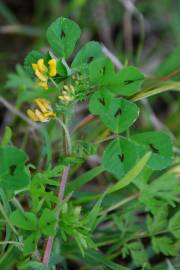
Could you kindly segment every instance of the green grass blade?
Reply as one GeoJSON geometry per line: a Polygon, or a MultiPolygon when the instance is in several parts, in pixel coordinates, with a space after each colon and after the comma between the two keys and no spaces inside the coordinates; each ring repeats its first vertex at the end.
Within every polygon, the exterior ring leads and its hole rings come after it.
{"type": "Polygon", "coordinates": [[[108,189],[107,194],[117,191],[125,187],[131,183],[141,172],[147,163],[151,155],[151,152],[147,152],[149,153],[146,153],[132,169],[119,181],[112,186],[108,189]]]}

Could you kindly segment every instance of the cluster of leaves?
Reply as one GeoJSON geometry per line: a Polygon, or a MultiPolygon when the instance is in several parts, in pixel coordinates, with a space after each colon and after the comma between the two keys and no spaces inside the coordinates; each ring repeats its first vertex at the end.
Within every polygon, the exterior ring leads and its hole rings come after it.
{"type": "MultiPolygon", "coordinates": [[[[89,102],[89,112],[98,118],[104,130],[108,131],[113,139],[105,148],[103,152],[101,165],[86,172],[72,181],[67,185],[64,202],[59,202],[56,194],[59,180],[65,165],[71,165],[75,170],[78,163],[73,164],[71,157],[61,157],[60,161],[65,160],[54,167],[50,164],[43,172],[31,171],[32,166],[25,163],[29,157],[21,150],[11,145],[9,128],[5,134],[0,147],[0,163],[1,213],[8,225],[2,227],[2,237],[5,229],[5,246],[8,250],[3,249],[1,253],[5,254],[0,261],[1,268],[7,258],[7,253],[12,252],[7,246],[10,241],[16,245],[20,251],[19,256],[24,264],[23,269],[52,269],[57,262],[69,259],[82,260],[89,270],[96,266],[99,269],[117,269],[122,270],[133,269],[140,266],[151,270],[151,256],[155,253],[161,253],[167,256],[176,256],[179,249],[179,213],[174,213],[168,223],[168,207],[174,207],[179,200],[177,195],[179,191],[178,181],[174,172],[168,171],[160,176],[158,171],[168,168],[171,164],[173,155],[171,139],[163,132],[147,132],[130,135],[129,129],[139,117],[139,108],[133,100],[141,91],[145,77],[138,69],[132,66],[126,66],[120,71],[116,71],[111,61],[104,56],[99,43],[92,41],[81,48],[69,65],[68,59],[71,55],[80,36],[79,26],[73,21],[63,18],[59,18],[47,29],[47,37],[51,50],[45,54],[33,50],[26,58],[24,67],[26,72],[25,83],[28,79],[29,84],[22,88],[22,95],[19,103],[32,100],[36,97],[44,97],[50,99],[60,119],[62,113],[70,117],[69,110],[75,103],[85,99],[89,102]],[[35,79],[32,64],[42,57],[46,64],[53,55],[57,60],[57,74],[47,92],[39,88],[31,89],[35,79]],[[58,251],[54,248],[51,259],[57,255],[53,265],[52,260],[48,268],[34,261],[38,252],[42,256],[45,238],[49,236],[56,236],[60,245],[58,251]],[[111,176],[116,181],[102,193],[77,193],[80,188],[102,173],[107,177],[111,176]],[[62,104],[56,99],[64,84],[73,86],[75,90],[74,99],[69,105],[62,104]],[[133,182],[132,192],[136,194],[122,200],[121,190],[133,182]],[[17,195],[26,197],[28,203],[25,210],[16,200],[17,195]],[[136,202],[132,202],[130,206],[122,211],[113,211],[136,198],[136,202]],[[151,252],[147,251],[149,246],[140,239],[148,238],[151,242],[151,252]],[[144,215],[141,223],[137,218],[142,211],[144,215]],[[113,258],[117,258],[121,255],[121,260],[117,263],[113,262],[113,258]],[[128,258],[132,258],[129,263],[123,258],[128,258]],[[102,249],[108,254],[103,256],[102,249]],[[94,199],[98,200],[94,205],[94,199]],[[122,266],[123,262],[127,267],[122,266]]],[[[98,149],[88,141],[74,139],[73,156],[82,162],[89,156],[96,153],[98,149]]],[[[18,68],[18,73],[22,75],[23,69],[18,68]]],[[[22,269],[20,264],[16,263],[18,269],[22,269]]],[[[72,177],[75,177],[72,170],[72,177]]]]}

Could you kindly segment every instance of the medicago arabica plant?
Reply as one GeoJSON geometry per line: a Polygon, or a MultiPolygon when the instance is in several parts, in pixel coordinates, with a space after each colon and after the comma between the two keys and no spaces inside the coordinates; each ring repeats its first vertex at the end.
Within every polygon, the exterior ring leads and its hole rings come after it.
{"type": "Polygon", "coordinates": [[[30,52],[25,59],[24,68],[30,84],[22,92],[21,100],[32,101],[27,110],[27,115],[36,125],[46,139],[46,148],[43,158],[43,169],[39,170],[35,168],[35,164],[27,164],[28,156],[21,150],[12,145],[7,138],[10,130],[7,129],[0,148],[1,196],[1,211],[6,222],[1,226],[2,230],[1,236],[4,241],[0,263],[1,269],[11,269],[15,264],[18,269],[56,269],[56,265],[63,265],[64,269],[68,269],[68,261],[74,260],[82,265],[81,269],[134,269],[139,266],[145,269],[151,269],[151,254],[161,253],[165,256],[176,256],[179,248],[179,213],[174,212],[173,216],[168,218],[168,211],[179,202],[178,194],[179,188],[175,169],[168,167],[173,165],[173,154],[171,138],[165,133],[161,131],[147,131],[142,133],[136,132],[137,128],[132,127],[139,117],[140,108],[137,101],[149,94],[145,86],[146,78],[136,67],[127,65],[120,70],[116,70],[111,60],[103,54],[101,45],[97,42],[92,41],[85,44],[72,59],[72,54],[80,37],[80,27],[71,20],[60,17],[47,28],[47,37],[50,47],[46,53],[35,51],[30,52]],[[80,103],[88,105],[90,114],[82,120],[76,117],[77,112],[76,108],[80,103]],[[103,177],[100,189],[93,191],[89,190],[83,191],[82,187],[91,183],[103,177]],[[94,156],[99,160],[84,172],[83,168],[87,161],[91,161],[90,156],[94,156]],[[26,208],[20,204],[19,198],[27,198],[26,208]],[[144,237],[150,240],[152,251],[148,251],[149,243],[143,243],[144,237]],[[137,214],[143,212],[142,222],[137,222],[137,214]],[[54,149],[53,131],[58,142],[54,149]],[[10,254],[12,259],[8,261],[10,254]]]}

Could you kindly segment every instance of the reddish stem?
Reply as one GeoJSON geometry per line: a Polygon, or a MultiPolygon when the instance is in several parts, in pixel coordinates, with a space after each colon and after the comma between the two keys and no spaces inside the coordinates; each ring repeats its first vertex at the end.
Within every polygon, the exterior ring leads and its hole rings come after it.
{"type": "MultiPolygon", "coordinates": [[[[43,256],[42,261],[42,263],[46,266],[48,266],[52,250],[53,246],[54,238],[54,236],[49,236],[47,240],[43,256]]],[[[70,168],[70,166],[66,166],[63,171],[63,172],[59,189],[58,196],[61,202],[63,200],[65,188],[67,183],[68,175],[70,168]]],[[[57,218],[58,218],[60,211],[59,207],[58,206],[56,214],[57,218]]],[[[55,224],[55,229],[57,229],[58,223],[55,224]]]]}

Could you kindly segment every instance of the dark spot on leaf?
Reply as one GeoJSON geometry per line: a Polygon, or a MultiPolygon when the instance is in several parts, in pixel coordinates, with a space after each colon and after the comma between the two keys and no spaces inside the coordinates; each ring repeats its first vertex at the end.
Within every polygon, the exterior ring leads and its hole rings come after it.
{"type": "Polygon", "coordinates": [[[114,117],[120,116],[122,114],[122,110],[120,109],[118,109],[114,115],[114,117]]]}
{"type": "Polygon", "coordinates": [[[106,68],[105,66],[101,68],[100,72],[103,76],[105,74],[106,68]]]}
{"type": "Polygon", "coordinates": [[[13,176],[15,172],[17,166],[15,165],[11,165],[9,168],[10,174],[13,176]]]}
{"type": "Polygon", "coordinates": [[[159,153],[159,150],[156,148],[155,147],[153,144],[149,144],[149,146],[153,153],[159,153]]]}
{"type": "Polygon", "coordinates": [[[92,62],[94,58],[94,56],[93,58],[92,56],[88,58],[87,61],[88,64],[92,62]]]}
{"type": "Polygon", "coordinates": [[[125,79],[124,84],[127,85],[133,82],[133,80],[126,80],[125,79]]]}
{"type": "Polygon", "coordinates": [[[118,157],[121,161],[122,163],[124,160],[124,154],[122,154],[120,155],[119,153],[118,157]]]}
{"type": "Polygon", "coordinates": [[[64,38],[65,38],[65,33],[62,29],[61,34],[61,39],[64,38]]]}
{"type": "Polygon", "coordinates": [[[105,106],[105,102],[104,98],[99,98],[99,102],[104,106],[105,106]]]}

